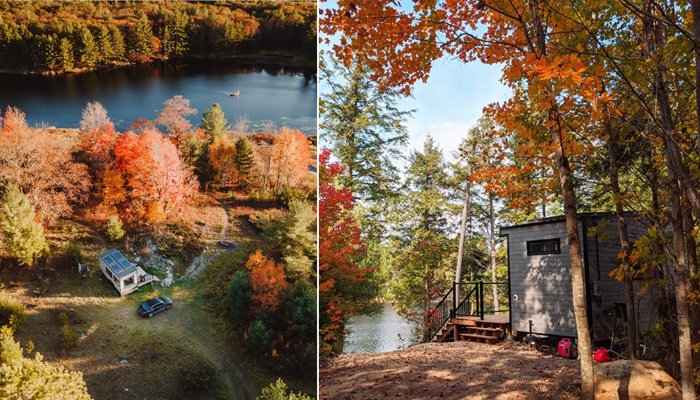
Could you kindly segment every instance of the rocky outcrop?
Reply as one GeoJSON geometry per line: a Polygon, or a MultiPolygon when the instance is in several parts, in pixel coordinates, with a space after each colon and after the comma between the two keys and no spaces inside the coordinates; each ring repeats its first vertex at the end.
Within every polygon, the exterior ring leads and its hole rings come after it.
{"type": "Polygon", "coordinates": [[[620,360],[601,364],[596,363],[594,367],[595,400],[613,400],[622,399],[649,400],[653,399],[674,400],[682,398],[680,387],[674,379],[666,373],[658,363],[650,361],[638,361],[620,360]]]}

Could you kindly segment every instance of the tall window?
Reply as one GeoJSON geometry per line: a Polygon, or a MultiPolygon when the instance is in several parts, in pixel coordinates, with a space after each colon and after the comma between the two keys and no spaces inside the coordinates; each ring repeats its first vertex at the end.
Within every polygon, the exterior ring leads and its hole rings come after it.
{"type": "Polygon", "coordinates": [[[538,255],[555,254],[561,254],[560,241],[559,237],[554,239],[550,239],[530,241],[527,242],[527,252],[528,256],[538,255]]]}

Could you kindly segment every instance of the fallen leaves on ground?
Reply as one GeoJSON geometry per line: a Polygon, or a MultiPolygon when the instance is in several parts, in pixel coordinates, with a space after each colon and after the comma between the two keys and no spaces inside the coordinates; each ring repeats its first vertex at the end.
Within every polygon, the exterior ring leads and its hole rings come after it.
{"type": "Polygon", "coordinates": [[[319,398],[340,400],[385,398],[422,399],[468,399],[472,400],[547,399],[573,400],[578,398],[580,383],[579,363],[575,360],[564,359],[548,353],[542,353],[523,344],[506,342],[496,345],[459,342],[455,343],[427,343],[388,353],[344,354],[321,361],[319,398]]]}

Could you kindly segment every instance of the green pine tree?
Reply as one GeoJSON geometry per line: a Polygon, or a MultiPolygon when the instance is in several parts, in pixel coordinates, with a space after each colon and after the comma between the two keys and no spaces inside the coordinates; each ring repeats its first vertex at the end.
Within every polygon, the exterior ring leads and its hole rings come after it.
{"type": "Polygon", "coordinates": [[[253,148],[252,144],[248,138],[244,136],[240,136],[235,143],[236,152],[234,158],[234,165],[238,173],[238,184],[240,185],[247,186],[250,173],[254,164],[253,153],[253,148]]]}
{"type": "Polygon", "coordinates": [[[225,118],[224,113],[218,103],[216,103],[202,113],[202,122],[201,127],[211,136],[212,140],[216,137],[224,134],[228,122],[225,118]]]}
{"type": "Polygon", "coordinates": [[[176,9],[175,13],[167,16],[165,22],[162,35],[162,50],[165,55],[183,55],[189,50],[187,28],[189,16],[185,13],[176,9]]]}
{"type": "Polygon", "coordinates": [[[143,12],[138,12],[136,21],[130,26],[128,38],[129,58],[136,61],[146,61],[152,57],[153,53],[152,40],[153,34],[151,25],[147,17],[143,12]]]}
{"type": "Polygon", "coordinates": [[[297,200],[291,200],[289,206],[289,215],[281,221],[279,233],[279,247],[281,250],[287,275],[293,281],[312,276],[314,272],[313,268],[316,251],[316,213],[311,203],[297,200]]]}
{"type": "Polygon", "coordinates": [[[64,37],[60,40],[59,47],[59,52],[60,66],[62,71],[67,71],[73,68],[74,66],[73,46],[70,40],[64,37]]]}
{"type": "Polygon", "coordinates": [[[83,67],[91,69],[97,65],[98,53],[97,45],[93,36],[89,29],[84,26],[77,31],[76,50],[77,59],[83,67]]]}
{"type": "Polygon", "coordinates": [[[346,168],[346,173],[340,179],[343,186],[349,188],[358,199],[362,201],[362,231],[367,238],[379,240],[385,233],[386,225],[380,216],[387,200],[398,193],[396,185],[399,181],[396,161],[401,159],[401,152],[407,141],[407,131],[404,123],[413,111],[402,111],[396,106],[401,96],[392,88],[382,88],[371,76],[369,71],[361,64],[355,64],[347,68],[332,57],[328,64],[322,55],[320,66],[321,76],[327,82],[328,90],[321,97],[320,104],[321,122],[320,126],[321,134],[330,140],[333,153],[346,168]]]}
{"type": "Polygon", "coordinates": [[[10,184],[6,188],[5,194],[2,199],[2,206],[0,209],[0,228],[4,237],[4,246],[6,251],[24,265],[32,265],[35,259],[48,252],[48,246],[43,234],[43,228],[41,224],[34,221],[35,213],[34,209],[26,195],[14,184],[10,184]]]}
{"type": "Polygon", "coordinates": [[[112,48],[111,59],[118,61],[123,60],[125,55],[125,46],[124,37],[118,27],[114,25],[111,25],[108,27],[109,31],[109,35],[112,48]]]}
{"type": "MultiPolygon", "coordinates": [[[[399,310],[402,314],[424,323],[427,328],[428,314],[436,293],[444,294],[444,285],[453,266],[447,260],[450,229],[448,218],[454,214],[447,200],[450,190],[450,184],[443,155],[433,138],[429,136],[423,146],[423,151],[413,151],[409,157],[409,165],[406,171],[406,179],[401,195],[396,201],[390,218],[396,221],[397,231],[394,240],[399,244],[391,270],[392,275],[391,290],[399,310]]],[[[428,329],[424,329],[424,340],[431,333],[428,329]]]]}
{"type": "Polygon", "coordinates": [[[109,61],[114,58],[114,47],[113,47],[109,29],[106,25],[99,25],[96,29],[94,36],[97,47],[98,58],[99,62],[104,63],[109,61]]]}

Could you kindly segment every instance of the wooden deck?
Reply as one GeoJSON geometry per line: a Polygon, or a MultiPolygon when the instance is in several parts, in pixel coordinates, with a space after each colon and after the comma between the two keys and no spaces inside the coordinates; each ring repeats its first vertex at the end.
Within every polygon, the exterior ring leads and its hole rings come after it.
{"type": "Polygon", "coordinates": [[[124,295],[132,293],[138,290],[142,286],[156,282],[160,282],[160,280],[157,276],[151,275],[145,272],[140,266],[136,266],[137,271],[136,278],[137,276],[136,282],[130,285],[126,285],[120,295],[124,295]]]}
{"type": "MultiPolygon", "coordinates": [[[[496,315],[484,315],[483,321],[491,323],[505,324],[509,324],[510,320],[510,314],[498,314],[496,315]]],[[[454,321],[465,321],[463,324],[468,325],[471,323],[466,321],[481,321],[480,317],[476,316],[471,316],[467,317],[459,316],[455,318],[454,317],[454,321]]]]}

